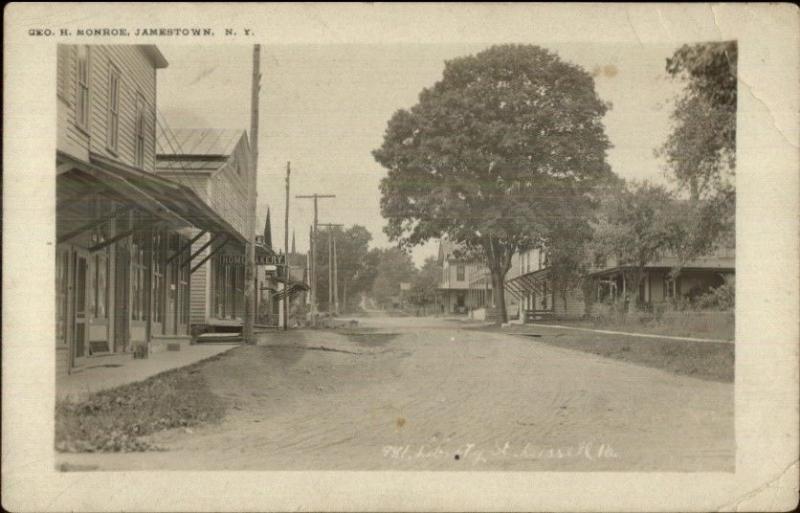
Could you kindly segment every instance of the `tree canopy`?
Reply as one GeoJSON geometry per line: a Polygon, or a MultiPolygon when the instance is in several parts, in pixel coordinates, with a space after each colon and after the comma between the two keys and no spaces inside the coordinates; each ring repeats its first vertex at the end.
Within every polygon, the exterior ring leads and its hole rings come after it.
{"type": "Polygon", "coordinates": [[[594,248],[597,255],[615,259],[618,265],[631,266],[631,270],[626,273],[631,285],[629,289],[632,296],[638,299],[639,286],[644,276],[645,267],[669,253],[676,251],[686,238],[687,222],[682,212],[686,210],[666,188],[646,182],[639,183],[633,182],[607,198],[595,229],[594,248]]]}
{"type": "Polygon", "coordinates": [[[318,231],[316,240],[317,248],[317,299],[321,310],[328,310],[329,286],[329,271],[330,267],[328,247],[329,239],[335,240],[339,303],[343,311],[351,310],[358,304],[361,294],[369,290],[374,279],[374,272],[370,269],[367,257],[372,236],[364,226],[354,225],[349,228],[333,227],[318,231]]]}
{"type": "Polygon", "coordinates": [[[370,294],[377,304],[384,308],[391,307],[392,299],[400,296],[400,283],[412,283],[417,271],[409,253],[399,248],[391,247],[389,248],[375,248],[371,250],[377,263],[376,274],[370,294]]]}
{"type": "Polygon", "coordinates": [[[586,211],[592,207],[589,191],[612,173],[605,160],[609,144],[601,119],[610,106],[597,97],[592,76],[578,66],[563,61],[555,54],[538,46],[523,45],[498,45],[475,55],[446,61],[442,80],[420,92],[419,102],[408,110],[399,110],[389,121],[382,146],[372,154],[388,172],[381,184],[381,210],[387,220],[386,233],[402,245],[413,245],[444,236],[483,256],[491,272],[501,321],[505,321],[504,278],[515,252],[540,245],[545,240],[558,238],[558,232],[586,223],[586,211]]]}
{"type": "Polygon", "coordinates": [[[411,303],[422,308],[425,313],[427,307],[435,302],[436,290],[442,279],[442,267],[439,263],[437,258],[428,256],[412,281],[412,287],[409,295],[411,303]]]}
{"type": "Polygon", "coordinates": [[[737,58],[737,42],[714,42],[691,45],[685,45],[677,50],[666,62],[666,70],[672,76],[685,83],[684,91],[677,101],[673,114],[673,129],[668,139],[661,150],[679,184],[690,189],[695,197],[712,194],[720,189],[731,186],[729,181],[735,171],[736,155],[737,58]]]}
{"type": "Polygon", "coordinates": [[[736,145],[737,77],[737,43],[732,41],[694,44],[681,46],[666,63],[666,72],[684,83],[684,89],[676,102],[672,116],[673,128],[658,154],[665,158],[669,171],[680,187],[688,191],[693,201],[691,207],[693,229],[685,241],[684,254],[687,258],[702,254],[718,243],[732,244],[734,232],[736,145]]]}

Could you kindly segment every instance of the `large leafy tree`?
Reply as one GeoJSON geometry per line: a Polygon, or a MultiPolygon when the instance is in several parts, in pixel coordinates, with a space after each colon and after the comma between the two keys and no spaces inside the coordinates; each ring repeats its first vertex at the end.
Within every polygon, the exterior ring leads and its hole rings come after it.
{"type": "Polygon", "coordinates": [[[579,289],[584,289],[584,297],[588,292],[585,287],[591,261],[589,253],[593,233],[588,221],[579,223],[571,223],[559,231],[558,237],[552,237],[546,244],[546,250],[549,273],[552,279],[554,290],[562,302],[566,311],[569,292],[579,289]]]}
{"type": "Polygon", "coordinates": [[[672,116],[673,128],[667,140],[658,152],[666,160],[670,173],[680,187],[688,191],[691,199],[692,230],[686,242],[684,257],[690,258],[706,251],[719,242],[732,243],[734,224],[735,194],[737,79],[737,43],[733,41],[694,44],[681,46],[666,63],[666,71],[684,84],[683,92],[677,99],[672,116]]]}
{"type": "Polygon", "coordinates": [[[418,103],[410,109],[397,111],[388,123],[382,146],[373,152],[377,161],[389,171],[381,183],[381,209],[388,222],[385,230],[390,238],[408,246],[445,236],[484,258],[492,277],[496,305],[500,308],[498,322],[506,321],[504,283],[513,253],[540,245],[568,222],[579,222],[591,206],[590,189],[611,172],[605,159],[609,144],[601,119],[609,107],[596,94],[593,78],[581,67],[562,61],[557,55],[540,47],[525,45],[494,46],[476,55],[446,61],[442,80],[420,92],[418,103]]]}
{"type": "Polygon", "coordinates": [[[666,188],[646,182],[629,184],[611,196],[607,197],[595,229],[594,246],[597,255],[616,259],[618,265],[625,267],[626,282],[628,283],[627,292],[635,304],[640,302],[639,292],[644,279],[646,266],[656,261],[663,256],[676,250],[686,237],[687,224],[683,213],[685,209],[666,188]]]}

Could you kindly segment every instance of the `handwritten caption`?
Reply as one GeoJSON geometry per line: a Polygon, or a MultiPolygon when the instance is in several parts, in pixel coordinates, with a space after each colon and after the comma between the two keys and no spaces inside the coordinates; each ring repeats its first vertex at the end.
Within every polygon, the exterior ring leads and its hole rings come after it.
{"type": "Polygon", "coordinates": [[[447,447],[442,444],[413,446],[409,445],[386,445],[382,447],[382,453],[384,458],[396,460],[435,459],[442,459],[446,458],[478,464],[495,459],[546,460],[583,459],[591,461],[595,460],[616,459],[620,457],[613,447],[605,443],[596,444],[591,442],[584,442],[571,446],[549,447],[539,446],[529,443],[515,445],[508,441],[489,448],[470,443],[454,447],[447,447]]]}

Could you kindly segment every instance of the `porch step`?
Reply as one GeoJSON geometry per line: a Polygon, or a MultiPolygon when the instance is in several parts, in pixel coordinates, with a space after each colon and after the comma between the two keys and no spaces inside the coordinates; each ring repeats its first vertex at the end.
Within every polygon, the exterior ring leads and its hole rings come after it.
{"type": "Polygon", "coordinates": [[[528,323],[536,321],[545,320],[550,320],[554,319],[555,315],[553,312],[547,311],[525,311],[525,322],[528,323]]]}
{"type": "Polygon", "coordinates": [[[495,322],[500,318],[499,309],[495,308],[488,308],[487,306],[486,310],[485,321],[488,322],[495,322]]]}
{"type": "Polygon", "coordinates": [[[196,336],[195,343],[200,344],[230,342],[241,342],[243,339],[241,333],[235,332],[229,333],[206,333],[196,336]]]}

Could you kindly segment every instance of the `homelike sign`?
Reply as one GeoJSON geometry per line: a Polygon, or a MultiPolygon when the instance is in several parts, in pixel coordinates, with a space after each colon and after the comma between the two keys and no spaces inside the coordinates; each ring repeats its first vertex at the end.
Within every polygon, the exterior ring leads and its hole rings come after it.
{"type": "MultiPolygon", "coordinates": [[[[255,260],[255,265],[285,265],[285,255],[256,255],[255,260]]],[[[222,258],[223,263],[228,264],[240,264],[244,265],[246,263],[246,259],[244,255],[224,255],[222,258]]]]}

